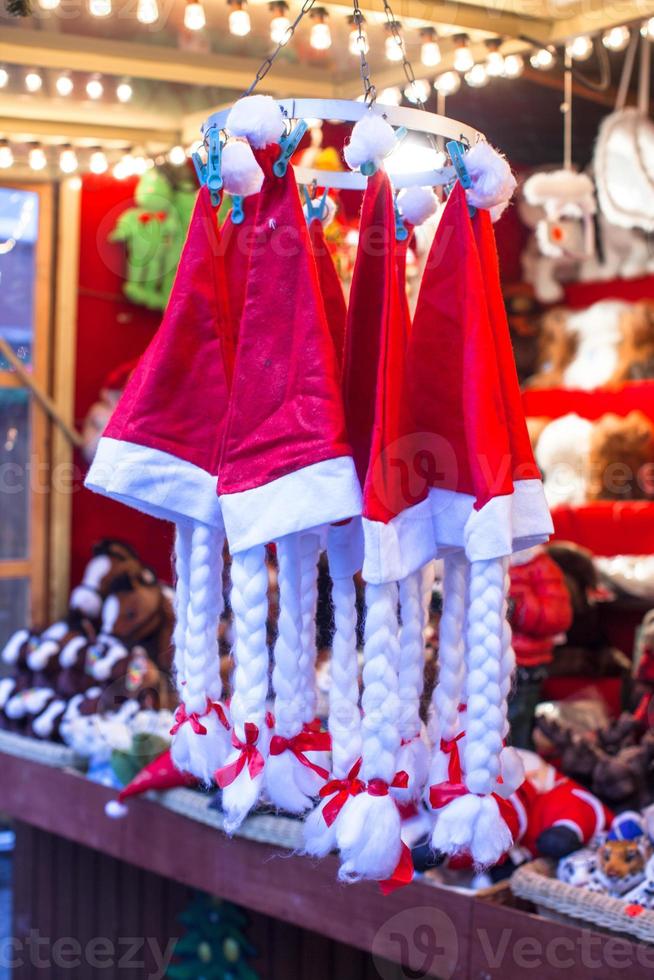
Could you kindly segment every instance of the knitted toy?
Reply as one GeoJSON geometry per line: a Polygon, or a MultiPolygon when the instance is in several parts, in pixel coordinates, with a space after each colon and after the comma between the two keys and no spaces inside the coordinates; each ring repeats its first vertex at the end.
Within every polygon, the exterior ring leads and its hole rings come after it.
{"type": "Polygon", "coordinates": [[[618,383],[628,380],[638,380],[654,377],[654,302],[642,302],[636,304],[628,311],[623,314],[621,321],[622,336],[617,353],[617,365],[610,382],[618,383]]]}
{"type": "Polygon", "coordinates": [[[651,465],[654,461],[654,426],[648,417],[641,412],[634,410],[624,417],[611,413],[606,414],[594,424],[590,439],[588,458],[589,470],[588,499],[599,499],[630,500],[650,498],[654,492],[651,477],[651,465]]]}
{"type": "Polygon", "coordinates": [[[505,160],[483,142],[467,152],[471,187],[453,184],[425,270],[413,325],[403,292],[403,258],[397,247],[395,202],[382,161],[397,143],[392,128],[376,111],[364,112],[344,150],[347,164],[368,173],[341,365],[342,301],[321,247],[319,227],[307,229],[293,171],[286,161],[287,124],[273,98],[252,95],[235,103],[226,121],[222,160],[224,189],[245,199],[219,230],[208,187],[201,187],[173,291],[161,328],[132,376],[99,445],[86,483],[92,488],[177,524],[175,665],[181,702],[173,729],[172,759],[179,768],[221,787],[226,831],[233,832],[262,798],[298,815],[318,807],[307,819],[307,851],[340,850],[342,879],[377,878],[386,891],[411,879],[411,859],[401,839],[400,804],[427,794],[435,816],[434,846],[450,855],[465,850],[478,864],[493,863],[511,844],[501,805],[524,778],[518,757],[503,744],[508,733],[506,703],[514,660],[506,611],[508,555],[545,539],[552,527],[520,408],[489,210],[508,201],[516,183],[505,160]],[[329,557],[335,625],[328,733],[315,724],[317,562],[324,548],[329,557]],[[423,692],[423,654],[435,555],[447,552],[439,671],[427,741],[419,711],[423,692]],[[224,703],[215,635],[222,604],[222,564],[225,539],[229,548],[234,663],[229,704],[224,703]],[[265,546],[274,542],[278,569],[279,617],[271,664],[267,627],[269,607],[265,546]],[[357,678],[355,572],[367,583],[361,704],[357,678]],[[323,764],[331,741],[331,771],[323,764]],[[373,234],[383,247],[368,247],[373,234]]]}

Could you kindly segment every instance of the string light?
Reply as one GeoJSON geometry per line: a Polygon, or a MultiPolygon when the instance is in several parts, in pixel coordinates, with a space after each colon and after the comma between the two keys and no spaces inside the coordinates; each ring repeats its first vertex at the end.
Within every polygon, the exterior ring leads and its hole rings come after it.
{"type": "Polygon", "coordinates": [[[25,75],[25,86],[30,93],[35,93],[41,90],[43,82],[40,74],[36,70],[32,69],[25,75]]]}
{"type": "Polygon", "coordinates": [[[548,70],[553,67],[556,59],[554,53],[550,50],[546,48],[542,48],[534,52],[530,57],[530,63],[532,67],[538,70],[548,70]]]}
{"type": "Polygon", "coordinates": [[[156,22],[159,18],[159,10],[157,0],[138,0],[136,15],[139,22],[145,25],[150,25],[156,22]]]}
{"type": "Polygon", "coordinates": [[[186,29],[193,31],[198,31],[203,29],[206,25],[206,17],[203,5],[199,0],[187,0],[184,16],[184,25],[186,29]]]}
{"type": "Polygon", "coordinates": [[[123,180],[133,175],[134,173],[134,158],[129,150],[127,151],[115,165],[112,172],[114,177],[119,180],[123,180]]]}
{"type": "Polygon", "coordinates": [[[654,40],[654,17],[652,17],[642,25],[640,33],[644,37],[650,40],[654,40]]]}
{"type": "Polygon", "coordinates": [[[69,145],[65,145],[61,150],[59,158],[59,167],[62,172],[68,174],[74,173],[78,168],[78,159],[75,150],[69,145]]]}
{"type": "Polygon", "coordinates": [[[380,104],[399,106],[402,100],[402,93],[400,89],[396,87],[389,87],[382,90],[379,94],[379,100],[380,104]]]}
{"type": "Polygon", "coordinates": [[[33,144],[30,149],[28,155],[28,163],[30,168],[35,171],[42,171],[47,165],[47,157],[42,147],[37,144],[33,144]]]}
{"type": "Polygon", "coordinates": [[[359,29],[356,25],[355,18],[351,15],[348,19],[349,24],[353,26],[348,37],[348,52],[354,56],[359,57],[361,53],[367,54],[369,50],[369,45],[367,33],[363,25],[365,22],[363,17],[361,17],[361,34],[359,37],[359,29]]]}
{"type": "Polygon", "coordinates": [[[12,149],[6,139],[0,139],[0,169],[8,169],[14,164],[14,157],[12,149]]]}
{"type": "Polygon", "coordinates": [[[485,65],[487,73],[489,77],[503,77],[505,70],[505,60],[500,48],[502,42],[498,39],[491,39],[486,41],[486,45],[489,51],[485,65]]]}
{"type": "Polygon", "coordinates": [[[90,14],[97,18],[104,18],[108,16],[112,13],[112,0],[90,0],[88,5],[90,14]]]}
{"type": "Polygon", "coordinates": [[[249,34],[251,30],[251,23],[250,16],[246,8],[247,0],[228,0],[228,5],[232,8],[229,17],[229,29],[231,34],[239,37],[243,37],[249,34]]]}
{"type": "Polygon", "coordinates": [[[404,90],[404,95],[407,100],[413,104],[417,105],[419,101],[425,103],[429,97],[431,89],[431,85],[427,80],[421,79],[416,79],[413,83],[408,85],[404,90]]]}
{"type": "Polygon", "coordinates": [[[609,50],[617,52],[623,51],[629,43],[630,37],[630,30],[625,26],[618,26],[606,31],[602,37],[602,44],[609,50]]]}
{"type": "Polygon", "coordinates": [[[420,29],[420,36],[422,40],[420,57],[423,65],[430,68],[437,66],[441,60],[441,53],[435,29],[430,27],[420,29]]]}
{"type": "Polygon", "coordinates": [[[69,97],[73,91],[74,85],[72,77],[67,73],[63,73],[56,78],[55,85],[57,93],[62,97],[69,97]]]}
{"type": "Polygon", "coordinates": [[[458,71],[462,73],[470,71],[474,64],[474,59],[469,47],[469,39],[467,35],[463,34],[459,34],[454,37],[455,50],[454,51],[454,68],[458,71]]]}
{"type": "Polygon", "coordinates": [[[403,44],[400,36],[393,33],[393,26],[397,31],[401,31],[401,24],[395,20],[392,26],[389,24],[385,25],[388,32],[385,42],[385,55],[387,59],[392,62],[398,62],[402,61],[404,53],[403,48],[403,44]]]}
{"type": "Polygon", "coordinates": [[[9,81],[9,73],[4,67],[0,66],[0,88],[6,87],[9,81]]]}
{"type": "Polygon", "coordinates": [[[489,81],[489,76],[486,68],[481,62],[473,65],[471,69],[465,73],[464,77],[466,82],[470,87],[477,88],[484,87],[489,81]]]}
{"type": "Polygon", "coordinates": [[[311,27],[310,36],[310,44],[315,50],[324,51],[331,47],[332,41],[330,28],[327,22],[328,14],[325,8],[319,7],[313,10],[310,15],[315,22],[311,27]]]}
{"type": "Polygon", "coordinates": [[[46,11],[50,11],[54,10],[58,8],[60,4],[60,0],[39,0],[39,6],[42,10],[46,11]]]}
{"type": "Polygon", "coordinates": [[[447,71],[438,76],[434,83],[434,87],[438,93],[444,96],[449,96],[454,94],[460,89],[461,83],[460,75],[453,71],[447,71]]]}
{"type": "Polygon", "coordinates": [[[272,16],[270,24],[270,36],[273,43],[280,44],[285,38],[290,27],[290,20],[288,16],[289,7],[285,0],[274,0],[269,5],[269,9],[272,16]]]}
{"type": "Polygon", "coordinates": [[[86,84],[86,93],[89,98],[90,99],[95,101],[100,99],[104,93],[104,87],[99,75],[93,75],[86,84]]]}
{"type": "Polygon", "coordinates": [[[186,152],[180,144],[176,146],[172,147],[168,154],[168,159],[171,164],[175,166],[182,166],[186,161],[186,152]]]}
{"type": "Polygon", "coordinates": [[[505,56],[504,61],[504,77],[511,79],[521,76],[524,70],[524,60],[522,56],[518,54],[510,54],[505,56]]]}
{"type": "Polygon", "coordinates": [[[566,47],[566,52],[575,60],[584,61],[589,59],[593,51],[593,43],[590,37],[585,35],[581,35],[573,39],[566,47]]]}
{"type": "Polygon", "coordinates": [[[106,155],[100,148],[95,148],[91,153],[89,160],[89,170],[94,174],[99,175],[105,173],[108,169],[108,163],[106,155]]]}
{"type": "Polygon", "coordinates": [[[116,86],[116,96],[121,103],[126,103],[131,100],[133,93],[133,89],[131,84],[128,79],[124,79],[116,86]]]}

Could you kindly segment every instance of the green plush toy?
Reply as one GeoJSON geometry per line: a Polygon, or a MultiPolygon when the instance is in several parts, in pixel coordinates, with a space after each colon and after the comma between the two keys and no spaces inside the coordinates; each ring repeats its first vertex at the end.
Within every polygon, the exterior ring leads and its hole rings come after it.
{"type": "Polygon", "coordinates": [[[258,975],[247,962],[257,954],[247,937],[247,917],[239,907],[201,893],[195,896],[180,918],[187,931],[178,940],[175,946],[172,963],[165,974],[170,980],[258,980],[258,975]]]}
{"type": "Polygon", "coordinates": [[[133,735],[130,750],[126,751],[116,749],[112,751],[110,759],[111,768],[122,785],[126,786],[149,764],[159,757],[168,747],[168,742],[159,736],[151,733],[140,732],[133,735]]]}
{"type": "Polygon", "coordinates": [[[127,277],[123,292],[132,302],[157,310],[163,310],[166,305],[183,245],[195,191],[184,186],[176,193],[164,175],[154,167],[140,177],[135,192],[136,207],[128,209],[121,214],[109,238],[111,242],[124,242],[127,249],[127,277]]]}

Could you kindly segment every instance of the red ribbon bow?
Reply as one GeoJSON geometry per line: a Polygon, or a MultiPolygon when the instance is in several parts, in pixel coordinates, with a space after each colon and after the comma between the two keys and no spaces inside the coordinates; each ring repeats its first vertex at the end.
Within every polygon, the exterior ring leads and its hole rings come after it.
{"type": "Polygon", "coordinates": [[[377,778],[371,779],[368,783],[367,790],[370,795],[378,797],[388,795],[390,788],[398,788],[407,789],[409,780],[408,773],[402,770],[396,774],[390,784],[383,780],[377,778]]]}
{"type": "Polygon", "coordinates": [[[240,750],[240,755],[232,762],[218,769],[215,774],[216,783],[222,789],[231,784],[247,765],[250,778],[253,779],[262,772],[264,765],[264,759],[256,744],[259,734],[259,728],[253,723],[246,723],[244,727],[245,741],[241,741],[237,736],[235,731],[232,731],[232,745],[240,750]]]}
{"type": "Polygon", "coordinates": [[[365,790],[365,783],[358,778],[362,763],[362,759],[358,759],[352,767],[344,779],[335,779],[328,782],[320,789],[319,794],[320,798],[334,797],[324,806],[322,814],[328,828],[332,825],[349,797],[357,796],[365,790]]]}
{"type": "Polygon", "coordinates": [[[208,698],[206,708],[202,714],[195,712],[188,714],[184,704],[180,704],[176,710],[174,718],[174,724],[170,731],[170,735],[175,735],[184,723],[188,722],[196,734],[203,735],[207,734],[207,729],[200,721],[200,717],[205,717],[213,711],[217,714],[219,720],[226,730],[229,731],[230,726],[223,707],[219,702],[211,702],[208,698]]]}
{"type": "Polygon", "coordinates": [[[157,212],[144,212],[139,215],[139,219],[140,223],[147,224],[153,221],[158,221],[160,222],[165,220],[168,214],[164,211],[159,211],[157,212]]]}
{"type": "Polygon", "coordinates": [[[304,754],[308,751],[329,751],[330,745],[329,732],[321,732],[313,730],[302,732],[290,738],[286,738],[277,734],[272,737],[270,745],[270,754],[274,756],[280,755],[285,751],[290,751],[302,765],[314,771],[321,779],[326,780],[330,772],[312,761],[304,754]]]}
{"type": "Polygon", "coordinates": [[[463,736],[465,732],[461,732],[453,739],[447,740],[441,739],[440,746],[441,751],[450,756],[448,767],[448,780],[430,787],[430,803],[433,809],[440,809],[456,798],[465,795],[468,791],[462,780],[462,772],[458,746],[458,742],[463,736]]]}

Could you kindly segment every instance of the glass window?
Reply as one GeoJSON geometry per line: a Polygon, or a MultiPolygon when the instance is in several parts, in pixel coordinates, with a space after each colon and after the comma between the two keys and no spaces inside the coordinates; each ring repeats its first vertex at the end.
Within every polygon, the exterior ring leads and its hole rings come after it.
{"type": "Polygon", "coordinates": [[[29,520],[30,506],[29,477],[30,433],[30,399],[26,389],[0,387],[0,560],[27,558],[29,550],[29,520]]]}
{"type": "MultiPolygon", "coordinates": [[[[34,335],[34,282],[36,249],[39,221],[39,197],[37,192],[0,186],[0,294],[2,298],[0,305],[0,334],[13,348],[19,358],[27,365],[31,365],[34,335]]],[[[0,370],[8,370],[9,366],[0,354],[0,370]]]]}
{"type": "Polygon", "coordinates": [[[0,650],[12,634],[17,630],[25,627],[29,622],[30,579],[26,578],[0,578],[0,650]]]}

